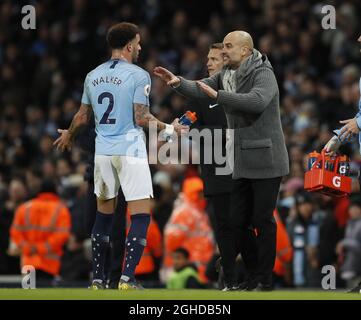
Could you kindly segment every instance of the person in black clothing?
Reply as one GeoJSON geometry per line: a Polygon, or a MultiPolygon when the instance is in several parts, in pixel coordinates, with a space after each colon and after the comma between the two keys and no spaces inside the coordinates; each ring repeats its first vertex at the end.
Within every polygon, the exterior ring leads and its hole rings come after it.
{"type": "MultiPolygon", "coordinates": [[[[126,228],[126,215],[127,205],[122,191],[120,187],[117,204],[113,220],[112,227],[110,250],[108,258],[107,272],[108,276],[108,287],[112,289],[118,288],[118,284],[121,276],[125,250],[126,228]]],[[[88,214],[85,220],[85,228],[87,236],[90,236],[92,228],[95,218],[97,209],[96,202],[96,197],[94,193],[94,165],[95,143],[95,135],[96,137],[93,114],[92,117],[88,124],[77,138],[79,146],[84,150],[88,152],[88,165],[84,179],[88,182],[88,189],[86,203],[86,211],[88,214]]]]}
{"type": "MultiPolygon", "coordinates": [[[[319,265],[322,266],[328,265],[332,265],[336,266],[338,262],[338,258],[335,249],[339,241],[342,240],[344,232],[344,228],[338,225],[334,210],[334,199],[320,194],[316,200],[320,207],[321,216],[320,227],[320,231],[318,248],[319,256],[319,265]]],[[[340,287],[344,286],[343,280],[339,276],[337,273],[336,282],[336,287],[340,287]]]]}
{"type": "MultiPolygon", "coordinates": [[[[192,110],[197,113],[197,120],[193,127],[200,131],[204,129],[210,129],[212,133],[212,144],[206,143],[201,139],[199,148],[200,156],[201,177],[204,183],[204,194],[209,205],[207,211],[209,214],[211,223],[220,252],[221,258],[221,262],[232,258],[232,251],[229,250],[233,244],[231,234],[230,212],[229,208],[232,185],[232,175],[217,175],[216,168],[224,167],[224,165],[217,165],[214,158],[214,151],[221,145],[217,138],[216,130],[222,131],[222,154],[225,155],[225,149],[227,120],[223,108],[211,106],[215,103],[209,98],[195,99],[191,100],[192,110]],[[212,163],[207,164],[204,156],[212,153],[212,163]]],[[[207,69],[210,76],[220,71],[224,64],[222,49],[223,51],[223,43],[214,43],[210,48],[208,55],[207,69]]],[[[226,279],[232,277],[233,271],[223,267],[226,279]]]]}

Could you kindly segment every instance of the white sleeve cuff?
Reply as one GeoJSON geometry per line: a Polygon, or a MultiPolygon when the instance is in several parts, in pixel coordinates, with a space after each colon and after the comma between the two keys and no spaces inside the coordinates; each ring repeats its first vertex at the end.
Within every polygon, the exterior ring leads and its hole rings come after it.
{"type": "Polygon", "coordinates": [[[173,135],[174,131],[174,126],[169,124],[166,124],[165,130],[165,134],[171,136],[169,135],[173,135]]]}

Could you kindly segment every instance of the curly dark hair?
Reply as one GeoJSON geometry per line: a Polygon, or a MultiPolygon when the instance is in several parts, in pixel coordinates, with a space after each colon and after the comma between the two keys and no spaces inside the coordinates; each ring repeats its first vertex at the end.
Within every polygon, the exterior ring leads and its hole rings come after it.
{"type": "Polygon", "coordinates": [[[122,22],[114,25],[108,30],[106,38],[107,42],[110,47],[110,48],[115,49],[123,48],[125,46],[132,40],[136,37],[136,35],[140,33],[138,26],[134,24],[126,22],[122,22]]]}

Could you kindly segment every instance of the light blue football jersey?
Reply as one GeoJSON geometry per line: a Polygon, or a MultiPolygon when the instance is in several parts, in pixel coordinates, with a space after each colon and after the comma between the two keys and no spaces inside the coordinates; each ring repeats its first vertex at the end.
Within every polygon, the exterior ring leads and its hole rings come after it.
{"type": "Polygon", "coordinates": [[[133,104],[137,103],[145,105],[149,107],[149,96],[151,84],[149,73],[139,67],[124,60],[118,59],[112,59],[100,65],[89,73],[85,78],[82,100],[83,104],[91,105],[94,111],[96,135],[95,148],[95,154],[102,155],[125,155],[142,158],[146,158],[147,154],[145,142],[145,136],[142,128],[136,124],[134,119],[133,104]]]}

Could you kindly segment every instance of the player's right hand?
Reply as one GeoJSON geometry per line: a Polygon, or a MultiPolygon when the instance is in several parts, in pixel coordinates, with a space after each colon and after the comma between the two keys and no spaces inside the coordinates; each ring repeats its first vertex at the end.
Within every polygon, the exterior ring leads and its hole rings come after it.
{"type": "Polygon", "coordinates": [[[168,86],[175,86],[179,85],[180,81],[180,79],[171,72],[165,68],[161,67],[155,67],[153,71],[154,74],[159,77],[164,81],[165,81],[168,86]]]}
{"type": "Polygon", "coordinates": [[[179,135],[184,135],[188,133],[189,131],[189,126],[183,125],[179,123],[179,118],[175,118],[172,124],[174,127],[174,131],[179,135]]]}
{"type": "Polygon", "coordinates": [[[341,142],[337,136],[333,136],[327,143],[324,148],[324,151],[325,149],[327,155],[331,156],[335,155],[334,154],[339,148],[341,144],[341,142]]]}
{"type": "Polygon", "coordinates": [[[61,134],[59,138],[53,143],[54,147],[55,145],[58,151],[59,149],[62,153],[63,152],[66,150],[70,151],[72,146],[72,141],[69,133],[68,130],[60,129],[56,130],[61,134]]]}

